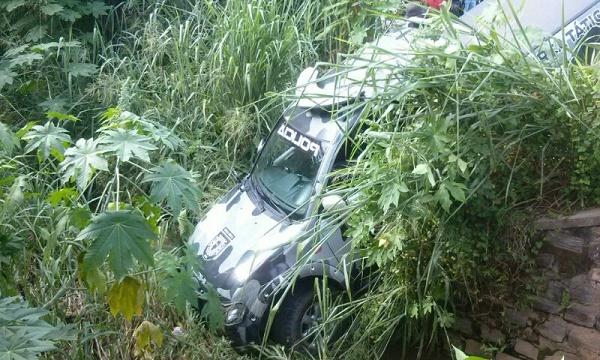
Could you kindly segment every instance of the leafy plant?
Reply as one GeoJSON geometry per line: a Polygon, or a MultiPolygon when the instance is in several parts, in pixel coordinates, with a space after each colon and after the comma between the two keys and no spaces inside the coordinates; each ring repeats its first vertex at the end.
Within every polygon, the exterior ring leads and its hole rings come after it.
{"type": "Polygon", "coordinates": [[[156,237],[144,217],[133,211],[122,210],[102,213],[92,218],[91,223],[79,233],[78,239],[91,239],[92,241],[84,258],[83,268],[94,268],[100,266],[107,257],[111,269],[117,278],[124,276],[132,268],[134,258],[144,265],[153,265],[152,251],[149,242],[156,237]]]}
{"type": "Polygon", "coordinates": [[[151,194],[151,199],[156,202],[166,201],[175,214],[179,214],[183,204],[189,209],[197,212],[199,211],[197,199],[200,197],[200,192],[195,184],[191,174],[176,163],[168,162],[160,166],[152,168],[143,181],[152,183],[151,194]]]}
{"type": "MultiPolygon", "coordinates": [[[[51,313],[47,317],[76,323],[79,342],[61,343],[61,352],[47,358],[233,358],[237,356],[225,342],[205,331],[192,308],[200,295],[208,303],[200,312],[216,330],[224,323],[218,294],[212,287],[198,294],[196,250],[184,246],[197,218],[235,181],[234,172],[247,172],[255,155],[255,146],[281,114],[285,98],[274,93],[291,87],[300,70],[321,60],[334,62],[379,32],[382,14],[404,7],[404,1],[168,1],[168,2],[53,0],[13,0],[0,3],[0,288],[11,293],[19,292],[33,304],[43,304],[51,313]],[[156,329],[181,328],[181,335],[164,336],[161,346],[156,329]],[[143,318],[134,338],[128,335],[143,318]]],[[[518,45],[478,33],[480,46],[456,49],[453,45],[411,49],[416,61],[403,69],[389,64],[365,64],[368,73],[377,69],[406,80],[401,87],[388,87],[365,104],[372,115],[362,120],[367,131],[357,139],[367,149],[344,175],[340,190],[357,200],[336,222],[350,216],[347,230],[355,239],[353,245],[365,255],[364,262],[379,265],[381,287],[346,307],[335,308],[331,317],[343,317],[335,309],[356,315],[361,332],[341,347],[346,354],[365,358],[377,357],[398,324],[407,347],[432,345],[452,322],[452,307],[462,305],[467,296],[476,304],[489,295],[482,283],[504,284],[508,273],[500,271],[514,262],[504,243],[496,239],[511,238],[504,231],[508,214],[518,218],[525,204],[554,204],[554,199],[572,199],[571,190],[582,198],[594,193],[596,142],[588,140],[597,114],[597,70],[576,65],[563,66],[566,75],[521,56],[518,45]]],[[[453,43],[445,30],[451,28],[447,12],[420,35],[453,43]]],[[[350,70],[324,65],[336,73],[350,70]]],[[[281,349],[273,353],[280,357],[289,356],[281,349]]],[[[509,268],[516,273],[525,262],[509,268]]],[[[506,287],[498,284],[499,298],[506,287]]]]}
{"type": "MultiPolygon", "coordinates": [[[[374,356],[380,356],[393,333],[400,337],[406,352],[417,350],[422,355],[435,341],[446,341],[444,334],[453,321],[452,313],[456,308],[472,312],[491,299],[512,298],[527,286],[521,281],[532,268],[531,257],[536,251],[528,232],[520,229],[538,212],[569,205],[580,196],[567,185],[579,179],[573,170],[581,159],[574,146],[580,140],[572,135],[572,127],[593,128],[597,119],[587,108],[599,109],[590,92],[597,87],[598,77],[591,81],[588,66],[580,64],[556,64],[540,62],[526,40],[531,35],[520,28],[512,31],[520,34],[513,40],[497,38],[495,28],[502,20],[480,24],[486,31],[454,27],[452,16],[443,9],[441,15],[433,17],[430,25],[416,32],[409,48],[391,52],[373,45],[367,49],[401,61],[410,53],[410,64],[371,61],[357,67],[372,75],[361,86],[377,88],[377,95],[339,110],[338,115],[365,109],[353,150],[360,154],[350,167],[334,174],[345,180],[332,184],[331,191],[346,196],[348,206],[329,216],[328,221],[347,224],[346,234],[366,266],[382,271],[376,284],[363,300],[340,306],[339,312],[360,314],[362,328],[349,346],[340,345],[331,351],[338,357],[348,356],[366,343],[374,356]],[[400,82],[382,85],[380,74],[387,74],[400,82]],[[477,39],[465,47],[462,37],[467,34],[477,39]]],[[[351,71],[340,67],[335,74],[343,79],[351,71]]],[[[590,167],[592,159],[582,161],[590,167]]]]}
{"type": "Polygon", "coordinates": [[[42,309],[29,307],[27,303],[16,297],[0,298],[0,358],[8,360],[24,360],[37,359],[41,353],[50,351],[56,348],[56,341],[69,339],[67,328],[63,326],[54,326],[41,319],[49,312],[42,309]]]}
{"type": "Polygon", "coordinates": [[[9,263],[10,259],[18,253],[24,246],[23,240],[18,237],[2,232],[0,234],[0,265],[9,263]]]}
{"type": "Polygon", "coordinates": [[[208,319],[210,329],[222,329],[224,324],[224,320],[223,309],[219,300],[219,296],[215,289],[209,286],[207,286],[204,294],[200,296],[206,303],[201,310],[201,314],[208,319]]]}
{"type": "Polygon", "coordinates": [[[462,351],[459,349],[455,347],[453,347],[456,360],[486,360],[483,358],[475,356],[471,356],[467,355],[462,351]]]}
{"type": "Polygon", "coordinates": [[[98,140],[90,139],[78,139],[74,146],[67,149],[64,153],[65,157],[61,164],[60,170],[63,174],[63,182],[66,183],[75,178],[77,185],[82,191],[86,188],[93,175],[94,171],[99,170],[108,171],[108,161],[101,156],[107,149],[98,149],[98,140]]]}
{"type": "Polygon", "coordinates": [[[131,276],[127,276],[118,281],[112,286],[107,295],[111,313],[115,316],[120,313],[122,314],[124,318],[130,321],[132,320],[133,315],[141,315],[144,302],[144,284],[139,280],[131,276]]]}
{"type": "Polygon", "coordinates": [[[8,127],[6,124],[0,122],[0,144],[7,154],[10,155],[19,145],[19,139],[15,135],[8,127]]]}
{"type": "Polygon", "coordinates": [[[152,347],[161,348],[163,341],[163,335],[159,327],[155,325],[150,322],[145,320],[138,326],[134,332],[135,341],[135,351],[136,355],[144,358],[153,359],[152,353],[153,354],[152,347]]]}
{"type": "Polygon", "coordinates": [[[153,145],[148,137],[139,134],[134,130],[127,130],[120,128],[115,130],[108,130],[103,133],[100,139],[104,150],[114,152],[120,161],[127,162],[131,157],[138,158],[149,163],[149,151],[157,150],[157,147],[153,145]]]}
{"type": "Polygon", "coordinates": [[[59,158],[63,155],[66,147],[72,142],[67,130],[59,126],[55,126],[52,122],[48,121],[45,125],[35,125],[22,139],[29,141],[25,149],[25,153],[37,150],[40,161],[47,160],[52,153],[59,158]]]}

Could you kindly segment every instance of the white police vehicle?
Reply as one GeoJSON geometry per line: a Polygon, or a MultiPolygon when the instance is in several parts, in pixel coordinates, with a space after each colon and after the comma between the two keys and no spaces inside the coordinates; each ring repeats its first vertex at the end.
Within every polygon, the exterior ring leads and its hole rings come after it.
{"type": "MultiPolygon", "coordinates": [[[[314,304],[313,282],[315,278],[328,277],[328,282],[346,288],[346,275],[353,271],[344,259],[350,248],[339,227],[322,232],[316,213],[334,209],[345,201],[340,196],[323,194],[328,175],[334,169],[345,164],[345,143],[358,121],[360,110],[332,117],[332,109],[370,95],[369,90],[357,85],[367,73],[355,61],[356,69],[343,77],[317,81],[317,69],[309,68],[302,72],[297,85],[299,98],[287,109],[259,150],[259,155],[249,175],[209,210],[206,216],[197,226],[191,238],[192,243],[198,244],[203,270],[199,276],[202,282],[208,282],[219,292],[225,311],[226,326],[234,341],[239,345],[260,342],[272,303],[288,282],[286,275],[293,271],[297,276],[293,292],[286,295],[272,325],[270,337],[285,345],[296,344],[318,322],[319,310],[314,304]],[[309,253],[299,250],[299,244],[321,233],[326,234],[317,250],[309,253]],[[301,256],[308,256],[307,261],[300,261],[301,256]]],[[[518,9],[521,24],[540,29],[551,37],[565,40],[571,48],[584,40],[600,43],[600,0],[513,0],[513,9],[518,9]]],[[[405,28],[385,34],[374,44],[379,48],[395,50],[409,47],[412,29],[405,28]]],[[[476,27],[478,16],[488,13],[499,3],[495,0],[486,0],[460,19],[476,27]]],[[[538,57],[545,60],[561,54],[551,40],[538,47],[538,57]]],[[[387,59],[385,54],[374,54],[382,61],[395,61],[399,67],[411,59],[387,59]]],[[[363,49],[363,56],[373,49],[368,46],[363,49]]]]}

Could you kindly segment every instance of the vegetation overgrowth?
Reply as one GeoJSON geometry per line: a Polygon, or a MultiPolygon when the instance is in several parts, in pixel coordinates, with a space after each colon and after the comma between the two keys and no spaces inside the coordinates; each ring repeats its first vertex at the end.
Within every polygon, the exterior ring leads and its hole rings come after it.
{"type": "MultiPolygon", "coordinates": [[[[599,202],[592,183],[598,175],[595,165],[599,154],[596,148],[600,82],[597,56],[588,53],[591,62],[583,63],[573,54],[584,49],[566,50],[551,62],[542,61],[536,55],[543,41],[537,33],[520,28],[513,20],[518,13],[513,9],[499,7],[480,19],[477,30],[458,22],[445,9],[416,35],[409,48],[395,51],[373,48],[395,59],[410,59],[400,67],[392,61],[368,62],[363,66],[368,75],[364,87],[382,85],[375,74],[386,73],[397,81],[380,87],[377,96],[344,108],[342,113],[365,106],[361,134],[353,140],[356,157],[351,166],[334,174],[338,180],[330,191],[345,195],[348,206],[332,216],[341,223],[347,223],[347,235],[353,239],[353,246],[361,251],[366,265],[383,271],[375,288],[365,297],[337,306],[338,319],[349,313],[356,317],[361,336],[346,346],[336,349],[342,358],[371,342],[375,353],[380,355],[390,341],[401,341],[404,350],[422,355],[450,342],[446,331],[454,321],[456,311],[500,314],[508,301],[526,301],[526,295],[535,291],[534,256],[542,244],[532,232],[531,221],[542,214],[595,205],[599,202]],[[466,45],[464,38],[473,37],[466,45]]],[[[349,70],[341,69],[339,77],[349,70]]]]}
{"type": "MultiPolygon", "coordinates": [[[[397,19],[404,1],[265,1],[138,1],[12,0],[0,3],[0,291],[0,356],[34,358],[43,350],[46,358],[150,358],[229,359],[254,356],[236,354],[221,335],[222,317],[215,291],[207,286],[199,294],[193,273],[200,270],[194,248],[185,243],[201,214],[252,164],[256,145],[277,119],[297,75],[305,67],[320,61],[342,76],[349,70],[334,65],[386,27],[382,17],[397,19]],[[208,301],[199,311],[194,310],[198,297],[208,301]]],[[[592,205],[600,200],[597,183],[600,74],[596,57],[584,64],[562,58],[551,64],[535,57],[535,34],[515,26],[505,38],[498,29],[513,15],[508,8],[482,21],[483,31],[463,27],[445,8],[417,33],[413,47],[388,55],[411,60],[405,67],[366,61],[366,73],[385,72],[402,81],[388,84],[374,97],[359,104],[367,108],[353,149],[357,154],[350,167],[337,173],[331,190],[346,195],[348,206],[331,215],[348,224],[346,231],[367,266],[378,269],[376,285],[365,296],[340,303],[333,300],[323,331],[339,321],[354,329],[336,343],[321,342],[318,358],[379,357],[390,341],[400,342],[405,355],[420,355],[449,341],[445,335],[457,308],[474,310],[528,287],[516,276],[528,272],[538,245],[523,225],[537,211],[592,205]],[[460,45],[465,33],[474,37],[469,46],[460,45]]],[[[264,358],[288,358],[290,352],[271,346],[261,349],[264,358]]]]}

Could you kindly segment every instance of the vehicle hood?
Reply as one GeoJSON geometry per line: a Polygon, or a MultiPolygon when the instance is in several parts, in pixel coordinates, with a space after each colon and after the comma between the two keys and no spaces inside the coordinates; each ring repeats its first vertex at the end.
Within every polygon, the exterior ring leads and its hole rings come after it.
{"type": "Polygon", "coordinates": [[[196,227],[190,241],[198,246],[198,254],[203,265],[200,276],[201,280],[209,282],[223,297],[230,299],[234,291],[246,281],[252,277],[252,273],[268,260],[282,247],[296,240],[303,233],[304,223],[292,223],[274,218],[268,211],[264,211],[253,201],[248,192],[241,190],[238,185],[208,211],[207,215],[196,227]]]}

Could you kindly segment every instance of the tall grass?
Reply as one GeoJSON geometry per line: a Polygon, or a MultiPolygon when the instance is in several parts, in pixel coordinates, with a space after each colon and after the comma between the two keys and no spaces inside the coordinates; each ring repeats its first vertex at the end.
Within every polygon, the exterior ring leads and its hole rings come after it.
{"type": "MultiPolygon", "coordinates": [[[[379,274],[366,296],[347,295],[345,303],[329,295],[326,284],[318,284],[326,318],[320,350],[313,358],[378,358],[391,341],[400,342],[404,355],[421,354],[447,341],[446,331],[453,321],[455,308],[477,309],[491,299],[507,297],[523,285],[510,279],[531,267],[523,252],[534,251],[528,236],[518,236],[510,229],[540,209],[569,205],[583,199],[582,194],[598,194],[592,186],[598,178],[596,167],[600,153],[595,137],[598,127],[598,64],[545,64],[536,59],[521,29],[512,29],[520,36],[505,38],[465,30],[477,40],[477,46],[463,47],[460,42],[462,28],[445,12],[419,31],[413,48],[388,52],[390,59],[413,58],[407,66],[356,58],[367,74],[385,73],[401,81],[387,84],[376,96],[345,108],[343,112],[366,106],[355,151],[362,154],[347,169],[336,174],[340,180],[331,190],[346,195],[348,206],[324,220],[348,224],[348,233],[361,261],[379,274]],[[325,341],[337,322],[351,329],[337,342],[325,341]]],[[[80,122],[64,124],[73,136],[91,137],[98,128],[100,109],[117,106],[158,122],[183,139],[185,146],[181,150],[162,149],[159,158],[171,157],[194,172],[203,192],[202,208],[206,208],[235,181],[235,170],[247,171],[254,155],[254,147],[268,131],[289,99],[285,96],[301,69],[321,60],[341,78],[357,68],[336,68],[334,63],[372,33],[382,3],[331,0],[165,1],[127,1],[113,9],[84,36],[69,31],[63,41],[81,41],[68,47],[47,51],[39,63],[25,64],[16,84],[0,94],[1,121],[20,126],[43,117],[46,110],[59,110],[80,117],[80,122]],[[72,62],[97,64],[98,71],[76,76],[70,73],[72,62]]],[[[19,246],[7,263],[0,253],[0,291],[23,294],[32,304],[51,310],[51,320],[71,322],[79,332],[80,344],[66,343],[51,358],[132,358],[134,324],[110,316],[102,300],[82,288],[76,276],[82,243],[73,240],[79,231],[65,220],[79,201],[92,205],[101,195],[91,191],[76,199],[66,199],[61,206],[52,206],[48,196],[62,187],[58,178],[58,161],[39,162],[33,154],[13,156],[3,149],[1,162],[0,245],[5,247],[6,233],[19,239],[19,246]]],[[[208,334],[192,311],[179,314],[160,301],[160,289],[152,285],[146,295],[145,318],[151,319],[165,331],[166,344],[155,352],[156,358],[237,358],[224,339],[208,334]],[[170,334],[175,327],[183,327],[183,335],[170,334]]],[[[174,262],[170,251],[183,243],[191,221],[184,212],[181,216],[159,215],[169,220],[157,243],[163,263],[174,262]]],[[[124,198],[137,193],[142,169],[127,166],[133,180],[121,185],[124,198]]],[[[290,351],[263,347],[264,357],[287,358],[290,351]]],[[[96,178],[99,188],[113,188],[115,176],[105,174],[96,178]]],[[[144,272],[139,275],[149,284],[158,284],[157,274],[144,272]]],[[[4,43],[17,41],[13,35],[0,30],[4,43]]],[[[368,76],[362,86],[379,86],[368,76]]],[[[108,208],[113,200],[107,197],[100,206],[108,208]]]]}
{"type": "Polygon", "coordinates": [[[268,132],[284,106],[283,101],[275,94],[291,86],[302,69],[322,59],[328,59],[348,49],[348,39],[354,25],[366,29],[373,23],[373,17],[364,9],[353,7],[351,1],[270,1],[254,0],[218,2],[192,1],[175,6],[172,2],[162,1],[151,5],[133,21],[123,18],[125,31],[115,34],[111,40],[99,48],[101,67],[98,79],[89,88],[89,93],[107,107],[115,105],[155,119],[169,127],[184,138],[187,143],[184,153],[178,154],[182,163],[194,167],[209,186],[208,193],[214,192],[210,199],[225,190],[220,186],[212,187],[226,179],[231,186],[235,171],[246,171],[254,155],[255,146],[268,132]]]}
{"type": "MultiPolygon", "coordinates": [[[[39,52],[41,59],[22,65],[14,83],[3,88],[0,97],[1,120],[15,131],[30,121],[47,121],[46,112],[52,110],[77,116],[79,121],[60,122],[73,138],[97,136],[104,109],[115,106],[136,113],[165,126],[186,144],[177,150],[162,147],[156,159],[174,158],[187,169],[193,169],[199,186],[204,190],[201,208],[205,208],[233,182],[234,169],[247,170],[254,154],[254,147],[276,119],[283,104],[279,98],[269,94],[289,87],[302,68],[330,55],[330,49],[341,49],[348,29],[339,30],[345,16],[352,16],[349,6],[338,9],[334,25],[330,14],[322,11],[335,2],[327,1],[183,1],[126,1],[110,9],[107,16],[84,24],[65,22],[60,30],[40,40],[42,44],[61,43],[40,51],[32,48],[37,42],[27,42],[27,52],[39,52]],[[74,69],[72,63],[85,65],[74,69]]],[[[75,329],[79,342],[63,343],[49,358],[134,359],[134,330],[141,318],[131,322],[109,315],[105,297],[87,292],[78,276],[79,258],[86,245],[75,239],[79,230],[72,222],[74,212],[91,208],[108,209],[123,201],[135,201],[140,189],[139,180],[145,169],[129,164],[122,164],[122,173],[95,173],[94,188],[75,196],[67,195],[53,205],[51,195],[66,190],[59,177],[60,154],[55,154],[47,161],[39,161],[33,153],[22,154],[23,146],[11,150],[1,149],[0,247],[6,248],[6,240],[18,239],[18,246],[6,261],[0,254],[0,290],[1,294],[21,294],[32,304],[49,310],[52,322],[70,322],[75,329]],[[121,196],[111,196],[115,187],[121,196]]],[[[156,358],[231,359],[238,357],[223,338],[208,333],[200,318],[190,309],[182,314],[161,300],[160,271],[135,273],[149,285],[145,297],[144,319],[149,319],[161,328],[166,337],[163,347],[154,350],[156,358]],[[183,335],[170,334],[176,326],[183,329],[183,335]]],[[[174,255],[185,240],[194,217],[184,212],[178,217],[138,203],[159,216],[160,238],[153,244],[161,261],[173,266],[174,255]]],[[[18,46],[14,32],[0,30],[3,46],[18,46]]],[[[11,60],[1,47],[0,65],[11,60]]],[[[39,3],[30,1],[23,10],[40,8],[39,3]]],[[[14,135],[2,132],[2,147],[6,137],[14,135]]],[[[33,16],[34,21],[41,22],[47,18],[33,16]]]]}
{"type": "MultiPolygon", "coordinates": [[[[531,218],[542,212],[581,205],[582,195],[592,190],[584,181],[597,176],[594,166],[600,153],[596,150],[599,104],[595,94],[600,82],[597,63],[563,62],[545,63],[536,58],[531,34],[518,27],[510,28],[511,10],[506,8],[493,23],[482,22],[480,32],[462,24],[445,11],[434,17],[428,26],[417,31],[411,46],[404,50],[379,49],[375,44],[371,50],[386,55],[388,62],[350,56],[368,75],[358,86],[380,88],[375,96],[341,109],[342,113],[365,107],[361,121],[364,131],[358,136],[355,151],[360,154],[350,167],[334,175],[343,180],[329,188],[333,193],[345,194],[349,206],[332,214],[320,215],[338,223],[348,223],[346,233],[361,261],[381,275],[366,296],[332,307],[329,322],[352,321],[357,330],[341,339],[336,345],[321,343],[329,358],[351,358],[367,349],[370,357],[380,357],[390,342],[399,343],[400,357],[423,358],[430,352],[449,345],[448,329],[453,325],[456,311],[501,311],[502,299],[512,299],[530,290],[525,276],[533,267],[532,256],[539,249],[527,226],[531,218]],[[396,81],[384,83],[377,75],[385,74],[396,81]],[[497,29],[509,25],[508,37],[497,29]],[[581,149],[582,133],[588,143],[581,149]],[[407,58],[412,60],[402,66],[397,65],[407,58]],[[469,45],[462,42],[467,38],[473,38],[469,45]]],[[[342,78],[358,68],[339,69],[337,76],[342,78]]],[[[599,199],[593,196],[585,198],[584,205],[597,204],[599,199]]],[[[322,332],[332,325],[325,323],[322,332]]]]}

